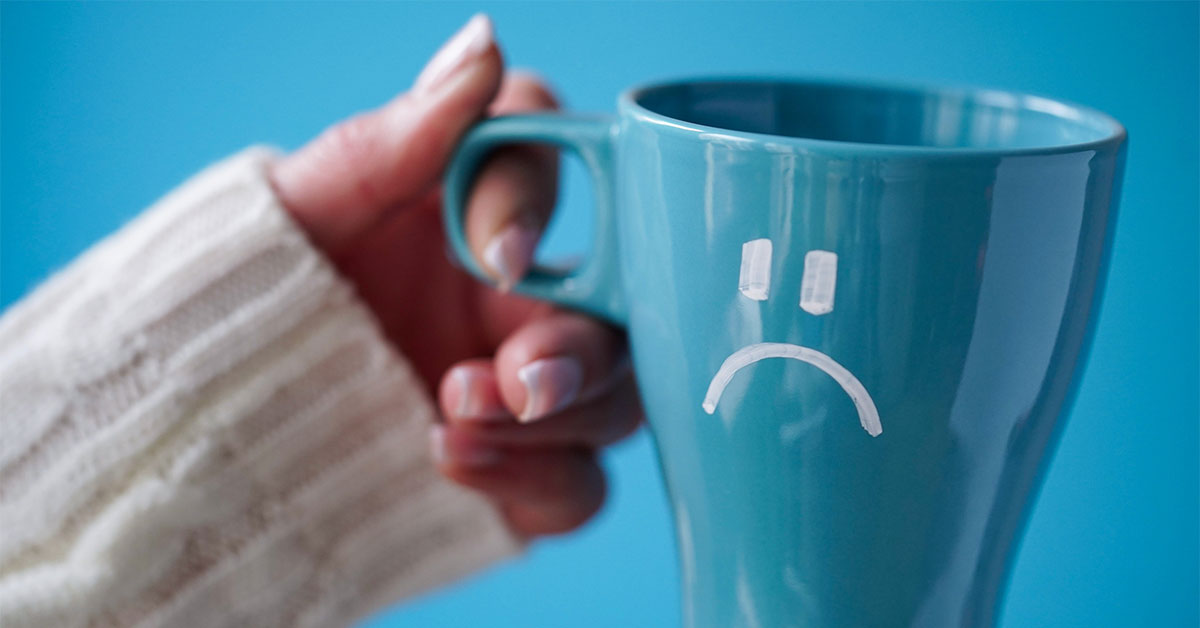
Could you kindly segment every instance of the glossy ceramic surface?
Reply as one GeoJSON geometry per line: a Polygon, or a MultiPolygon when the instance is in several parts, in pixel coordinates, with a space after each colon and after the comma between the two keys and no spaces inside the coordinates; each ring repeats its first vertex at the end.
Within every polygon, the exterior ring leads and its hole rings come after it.
{"type": "Polygon", "coordinates": [[[616,120],[533,116],[485,121],[465,139],[447,183],[447,219],[457,255],[477,274],[461,233],[461,202],[476,164],[495,144],[543,140],[575,149],[591,169],[598,188],[596,254],[568,278],[537,274],[517,289],[586,310],[627,326],[639,384],[675,511],[684,593],[684,624],[701,627],[989,626],[994,621],[1016,540],[1074,387],[1099,300],[1122,168],[1125,132],[1102,113],[1033,96],[997,92],[744,79],[677,83],[632,90],[621,97],[616,120]]]}

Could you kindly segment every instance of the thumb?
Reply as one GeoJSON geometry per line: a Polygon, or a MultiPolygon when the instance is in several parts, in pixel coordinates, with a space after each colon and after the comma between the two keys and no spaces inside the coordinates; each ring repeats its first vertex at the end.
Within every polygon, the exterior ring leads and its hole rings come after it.
{"type": "Polygon", "coordinates": [[[481,118],[499,88],[504,67],[489,18],[481,14],[474,17],[444,44],[420,75],[412,89],[378,109],[357,115],[328,128],[320,136],[273,165],[270,175],[280,199],[317,245],[330,252],[375,224],[386,208],[419,198],[435,186],[458,139],[472,123],[481,118]]]}

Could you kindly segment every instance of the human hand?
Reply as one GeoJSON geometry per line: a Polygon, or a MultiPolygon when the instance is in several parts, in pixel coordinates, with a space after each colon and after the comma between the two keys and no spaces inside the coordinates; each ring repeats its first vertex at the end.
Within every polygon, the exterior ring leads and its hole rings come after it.
{"type": "MultiPolygon", "coordinates": [[[[449,261],[440,215],[440,178],[457,142],[470,125],[488,115],[557,108],[553,95],[531,75],[506,72],[488,18],[478,15],[443,46],[410,89],[378,109],[342,121],[272,166],[272,183],[295,220],[353,284],[380,321],[387,336],[410,361],[430,391],[437,396],[444,419],[430,438],[440,469],[449,478],[494,498],[515,534],[527,537],[573,530],[591,517],[604,502],[605,481],[596,450],[629,434],[640,424],[642,414],[626,358],[624,334],[602,322],[483,286],[449,261]]],[[[481,170],[468,205],[466,232],[473,252],[504,289],[512,285],[529,269],[537,239],[555,205],[558,155],[546,147],[516,146],[497,151],[481,170]]]]}

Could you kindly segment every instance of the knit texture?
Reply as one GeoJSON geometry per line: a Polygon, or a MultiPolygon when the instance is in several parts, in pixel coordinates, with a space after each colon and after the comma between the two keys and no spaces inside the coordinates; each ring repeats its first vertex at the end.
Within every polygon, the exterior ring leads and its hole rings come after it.
{"type": "Polygon", "coordinates": [[[0,317],[0,626],[342,626],[376,608],[455,578],[520,549],[485,499],[442,480],[429,460],[427,432],[435,412],[417,377],[386,341],[368,310],[283,211],[264,174],[274,150],[256,146],[203,171],[0,317]]]}

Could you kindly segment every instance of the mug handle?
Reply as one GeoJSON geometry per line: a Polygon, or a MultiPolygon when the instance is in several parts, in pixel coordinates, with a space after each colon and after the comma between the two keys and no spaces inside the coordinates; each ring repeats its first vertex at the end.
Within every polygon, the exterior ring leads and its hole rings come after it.
{"type": "Polygon", "coordinates": [[[614,143],[617,127],[613,117],[586,117],[558,114],[531,114],[496,117],[479,123],[465,135],[450,163],[446,174],[443,209],[447,235],[455,256],[473,275],[488,283],[496,283],[478,264],[468,247],[464,226],[466,201],[479,166],[490,152],[504,144],[535,142],[553,144],[572,151],[582,159],[594,180],[595,190],[595,232],[591,255],[577,268],[566,274],[557,274],[535,267],[512,288],[514,292],[581,310],[622,326],[626,320],[626,304],[618,272],[615,215],[615,178],[614,143]]]}

